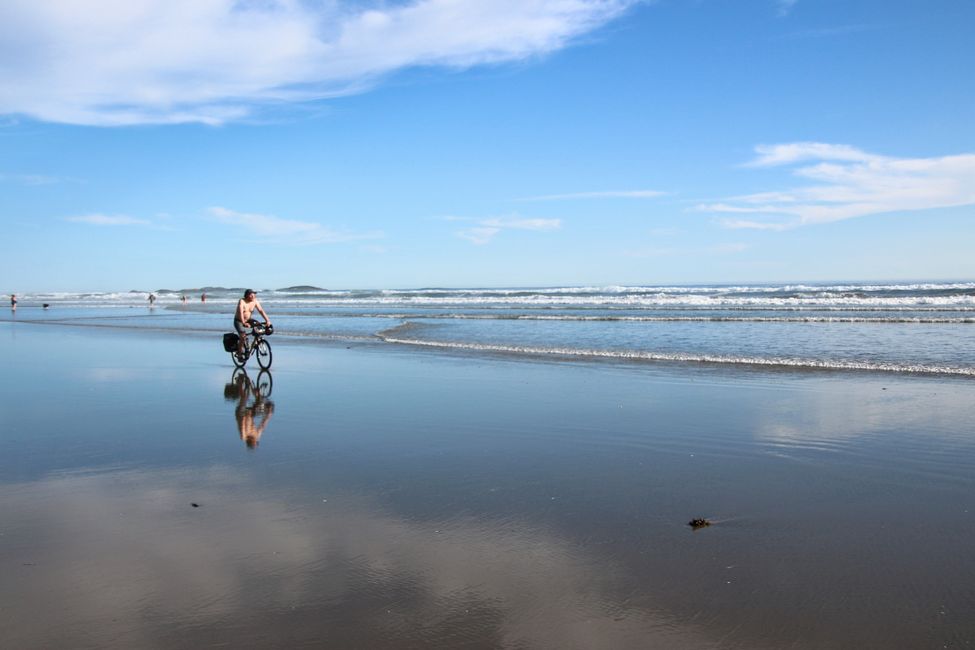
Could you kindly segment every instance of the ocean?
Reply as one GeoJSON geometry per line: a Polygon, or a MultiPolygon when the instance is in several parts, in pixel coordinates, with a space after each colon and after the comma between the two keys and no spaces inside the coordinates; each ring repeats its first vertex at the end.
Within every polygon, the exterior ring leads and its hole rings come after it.
{"type": "MultiPolygon", "coordinates": [[[[975,376],[975,282],[851,283],[455,289],[327,290],[309,286],[259,290],[259,297],[275,324],[277,340],[285,337],[324,342],[360,342],[461,351],[467,354],[512,355],[556,359],[595,360],[628,364],[655,363],[776,367],[798,371],[823,370],[975,376]]],[[[207,303],[200,302],[200,290],[159,290],[155,309],[148,309],[148,292],[22,294],[16,319],[126,328],[173,329],[188,332],[230,331],[231,312],[243,289],[207,288],[207,303]]]]}

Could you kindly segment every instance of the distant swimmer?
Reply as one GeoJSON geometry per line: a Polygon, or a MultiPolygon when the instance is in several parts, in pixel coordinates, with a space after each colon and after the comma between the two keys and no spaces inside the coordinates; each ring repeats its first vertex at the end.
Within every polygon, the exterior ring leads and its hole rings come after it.
{"type": "Polygon", "coordinates": [[[181,301],[184,305],[187,301],[187,299],[186,295],[182,295],[181,297],[181,301]]]}
{"type": "Polygon", "coordinates": [[[47,309],[50,306],[49,303],[43,303],[42,306],[43,309],[47,309]]]}
{"type": "Polygon", "coordinates": [[[16,294],[11,294],[10,301],[11,305],[11,309],[15,311],[17,307],[17,299],[16,294]]]}
{"type": "Polygon", "coordinates": [[[205,303],[207,298],[207,296],[206,292],[203,292],[201,295],[201,302],[205,303]]]}
{"type": "Polygon", "coordinates": [[[156,298],[155,294],[151,293],[150,292],[148,299],[151,308],[153,306],[156,300],[156,298]]]}

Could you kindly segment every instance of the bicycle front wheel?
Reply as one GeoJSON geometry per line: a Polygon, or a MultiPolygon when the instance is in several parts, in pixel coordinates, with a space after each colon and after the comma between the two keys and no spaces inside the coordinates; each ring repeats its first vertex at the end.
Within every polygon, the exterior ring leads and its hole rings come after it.
{"type": "Polygon", "coordinates": [[[261,368],[266,370],[266,369],[270,368],[272,361],[272,356],[271,347],[268,341],[261,339],[256,346],[257,361],[261,368]]]}
{"type": "Polygon", "coordinates": [[[273,381],[270,372],[266,370],[262,370],[258,375],[256,384],[256,389],[258,394],[261,399],[266,399],[270,397],[273,387],[273,381]]]}

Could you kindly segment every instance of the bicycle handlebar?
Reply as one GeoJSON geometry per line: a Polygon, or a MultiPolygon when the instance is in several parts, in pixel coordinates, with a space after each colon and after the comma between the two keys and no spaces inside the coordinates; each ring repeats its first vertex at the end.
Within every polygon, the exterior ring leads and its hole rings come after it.
{"type": "Polygon", "coordinates": [[[273,334],[274,329],[272,325],[258,321],[255,319],[250,319],[248,323],[251,328],[253,329],[255,334],[259,334],[264,336],[273,334]]]}

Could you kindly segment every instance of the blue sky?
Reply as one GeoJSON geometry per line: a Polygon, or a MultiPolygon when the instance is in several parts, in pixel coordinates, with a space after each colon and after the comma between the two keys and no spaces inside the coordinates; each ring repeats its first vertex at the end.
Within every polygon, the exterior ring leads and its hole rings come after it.
{"type": "Polygon", "coordinates": [[[657,284],[717,282],[975,278],[975,87],[974,4],[969,0],[658,0],[423,0],[372,2],[277,0],[80,0],[76,2],[9,0],[0,7],[0,216],[5,235],[0,265],[0,292],[188,288],[208,285],[278,287],[304,283],[333,288],[657,284]]]}

